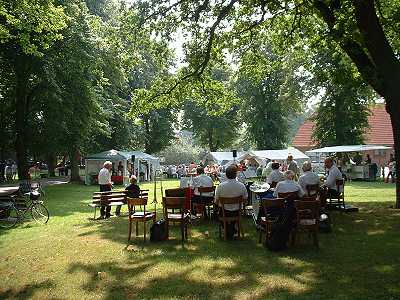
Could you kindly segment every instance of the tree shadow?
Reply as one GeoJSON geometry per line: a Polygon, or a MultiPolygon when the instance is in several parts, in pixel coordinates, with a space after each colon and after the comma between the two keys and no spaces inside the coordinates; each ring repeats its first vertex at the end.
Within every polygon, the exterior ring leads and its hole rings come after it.
{"type": "Polygon", "coordinates": [[[0,288],[0,299],[8,299],[12,298],[17,299],[30,299],[34,297],[36,292],[52,288],[55,286],[54,282],[51,280],[47,280],[39,283],[29,284],[21,288],[14,288],[3,291],[0,288]]]}

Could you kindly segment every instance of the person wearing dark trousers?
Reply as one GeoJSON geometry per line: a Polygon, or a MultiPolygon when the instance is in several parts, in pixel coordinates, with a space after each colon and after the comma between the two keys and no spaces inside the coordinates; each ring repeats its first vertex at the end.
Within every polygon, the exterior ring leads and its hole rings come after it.
{"type": "MultiPolygon", "coordinates": [[[[112,189],[111,174],[112,164],[110,161],[106,161],[103,165],[103,167],[100,171],[98,177],[98,181],[100,188],[100,192],[104,192],[111,191],[112,189]]],[[[101,205],[100,211],[101,215],[98,219],[101,219],[108,218],[112,215],[110,214],[111,208],[111,206],[105,205],[101,205]]]]}

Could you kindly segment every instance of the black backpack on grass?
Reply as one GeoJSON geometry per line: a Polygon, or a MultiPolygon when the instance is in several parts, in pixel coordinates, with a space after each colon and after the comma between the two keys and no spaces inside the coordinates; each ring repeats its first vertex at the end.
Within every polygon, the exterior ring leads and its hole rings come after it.
{"type": "Polygon", "coordinates": [[[293,227],[293,221],[296,215],[296,211],[294,206],[294,202],[290,200],[286,201],[285,209],[274,224],[272,228],[270,237],[266,241],[266,246],[269,250],[274,251],[282,251],[287,249],[287,245],[289,240],[289,237],[293,227]]]}
{"type": "Polygon", "coordinates": [[[157,242],[166,240],[167,238],[166,221],[162,219],[160,220],[159,220],[152,225],[150,229],[150,241],[153,242],[157,242]]]}

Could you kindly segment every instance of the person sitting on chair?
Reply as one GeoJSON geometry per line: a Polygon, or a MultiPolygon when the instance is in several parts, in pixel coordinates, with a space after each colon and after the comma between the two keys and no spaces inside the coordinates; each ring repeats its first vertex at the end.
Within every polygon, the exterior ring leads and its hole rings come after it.
{"type": "Polygon", "coordinates": [[[213,192],[202,193],[202,195],[200,195],[200,193],[198,189],[200,187],[213,187],[213,181],[211,177],[205,174],[204,169],[204,168],[199,166],[196,170],[197,174],[197,176],[193,178],[194,195],[192,199],[192,203],[196,203],[203,204],[207,202],[213,201],[213,196],[214,196],[213,192]]]}
{"type": "MultiPolygon", "coordinates": [[[[237,180],[237,176],[238,170],[237,166],[233,164],[226,168],[226,174],[227,180],[223,182],[217,187],[215,196],[215,200],[218,205],[218,199],[222,197],[227,198],[233,197],[237,197],[241,196],[243,200],[247,200],[248,196],[247,190],[245,185],[237,180]]],[[[225,204],[225,216],[236,216],[238,213],[239,208],[240,210],[239,204],[225,204]]],[[[231,222],[227,224],[227,237],[231,239],[233,238],[235,231],[235,222],[231,222]]],[[[220,204],[219,215],[222,216],[222,208],[220,204]]]]}
{"type": "Polygon", "coordinates": [[[305,193],[301,187],[298,183],[294,181],[295,175],[294,171],[289,170],[284,173],[285,180],[278,183],[273,194],[275,198],[279,197],[279,193],[286,193],[297,192],[297,194],[299,198],[303,197],[305,193]]]}
{"type": "Polygon", "coordinates": [[[326,158],[324,162],[328,174],[325,183],[321,186],[326,189],[325,190],[321,195],[321,200],[322,204],[325,204],[327,198],[335,198],[339,196],[342,191],[338,191],[336,181],[337,180],[343,179],[343,175],[335,164],[332,158],[326,158]]]}
{"type": "MultiPolygon", "coordinates": [[[[298,182],[302,189],[306,192],[307,190],[307,185],[314,185],[319,184],[320,181],[318,176],[316,173],[312,172],[312,166],[310,162],[309,161],[305,161],[303,164],[302,169],[304,173],[301,175],[298,182]]],[[[315,190],[314,193],[315,195],[315,190]]]]}
{"type": "MultiPolygon", "coordinates": [[[[140,195],[140,188],[137,184],[137,177],[134,175],[133,174],[130,178],[130,183],[125,189],[126,196],[129,198],[138,198],[140,195]]],[[[116,208],[115,212],[116,216],[120,216],[121,205],[117,205],[116,208]]]]}
{"type": "MultiPolygon", "coordinates": [[[[107,161],[103,164],[103,168],[99,171],[98,177],[98,181],[100,188],[100,192],[104,192],[111,191],[112,189],[111,174],[112,166],[112,162],[108,161],[107,161]]],[[[100,209],[101,216],[97,219],[101,219],[108,218],[112,215],[110,214],[111,208],[111,206],[102,205],[100,209]]]]}
{"type": "Polygon", "coordinates": [[[267,179],[267,183],[271,185],[274,182],[278,183],[279,182],[285,180],[284,174],[279,170],[280,164],[277,162],[273,162],[271,166],[272,167],[272,171],[268,177],[267,179]]]}

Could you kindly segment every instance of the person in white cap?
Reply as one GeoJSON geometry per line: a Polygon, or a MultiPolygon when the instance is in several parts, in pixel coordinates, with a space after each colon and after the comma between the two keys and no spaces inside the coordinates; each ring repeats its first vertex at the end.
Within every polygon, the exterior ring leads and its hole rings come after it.
{"type": "MultiPolygon", "coordinates": [[[[99,171],[98,178],[98,183],[100,187],[100,192],[105,192],[110,191],[112,190],[111,173],[112,166],[112,162],[108,161],[107,161],[103,164],[103,168],[99,171]]],[[[100,217],[97,219],[101,219],[108,218],[111,216],[110,211],[111,211],[111,207],[110,206],[102,205],[100,209],[100,213],[101,213],[100,217]]]]}

